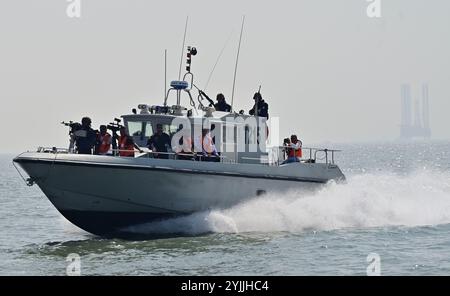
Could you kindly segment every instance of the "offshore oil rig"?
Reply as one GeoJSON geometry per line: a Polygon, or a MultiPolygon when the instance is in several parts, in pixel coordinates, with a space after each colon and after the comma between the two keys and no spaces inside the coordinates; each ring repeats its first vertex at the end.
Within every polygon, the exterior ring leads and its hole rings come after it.
{"type": "Polygon", "coordinates": [[[411,87],[408,83],[401,86],[401,116],[400,135],[400,139],[406,140],[413,139],[429,139],[431,136],[431,131],[429,121],[429,91],[427,83],[422,85],[422,103],[417,99],[413,100],[411,94],[411,87]],[[414,118],[413,115],[413,101],[414,103],[414,118]]]}

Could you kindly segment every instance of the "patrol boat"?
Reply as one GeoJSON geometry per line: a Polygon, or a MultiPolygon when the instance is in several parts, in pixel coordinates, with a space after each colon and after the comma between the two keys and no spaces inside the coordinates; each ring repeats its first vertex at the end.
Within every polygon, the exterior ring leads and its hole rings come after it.
{"type": "MultiPolygon", "coordinates": [[[[202,92],[194,85],[194,77],[189,68],[182,81],[171,81],[171,87],[166,93],[163,104],[159,106],[140,105],[129,114],[122,115],[123,125],[136,144],[145,147],[149,138],[156,132],[156,125],[161,124],[163,128],[173,139],[180,135],[184,139],[199,137],[205,128],[213,130],[216,148],[221,154],[212,161],[200,151],[186,154],[175,148],[166,153],[156,152],[144,148],[133,157],[121,157],[114,148],[109,155],[87,155],[77,154],[74,148],[39,147],[37,151],[22,153],[13,160],[28,174],[28,178],[23,177],[30,186],[36,183],[60,213],[72,223],[90,233],[102,236],[120,236],[125,234],[129,226],[161,220],[213,209],[224,209],[265,194],[297,190],[301,192],[317,189],[331,180],[339,181],[346,179],[334,160],[335,150],[315,148],[303,148],[306,157],[299,162],[283,164],[284,147],[266,147],[267,119],[234,112],[220,112],[204,102],[202,92]],[[182,98],[188,101],[190,107],[183,107],[182,98]],[[192,93],[197,90],[199,94],[196,103],[192,93]],[[168,103],[176,96],[176,104],[168,103]],[[159,157],[163,154],[167,155],[166,160],[159,157]],[[180,130],[181,126],[191,128],[180,130]]],[[[188,48],[188,57],[192,55],[193,48],[188,48]]],[[[114,130],[119,125],[112,125],[108,127],[114,130]]]]}

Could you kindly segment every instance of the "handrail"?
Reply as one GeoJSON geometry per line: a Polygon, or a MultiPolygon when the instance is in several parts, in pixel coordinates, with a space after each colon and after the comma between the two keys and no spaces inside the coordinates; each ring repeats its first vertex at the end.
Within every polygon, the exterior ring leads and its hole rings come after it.
{"type": "MultiPolygon", "coordinates": [[[[326,150],[332,152],[330,151],[338,152],[342,152],[342,150],[332,149],[325,148],[311,147],[302,147],[298,149],[295,150],[303,149],[301,150],[326,150]]],[[[278,148],[291,149],[295,149],[288,146],[272,146],[269,148],[278,148]]]]}
{"type": "MultiPolygon", "coordinates": [[[[304,147],[297,149],[286,146],[273,146],[268,148],[268,152],[272,154],[272,162],[269,154],[267,158],[255,157],[250,157],[242,156],[241,159],[253,160],[257,160],[261,161],[261,164],[279,166],[284,159],[281,159],[280,152],[283,151],[283,157],[285,149],[304,150],[309,150],[309,158],[303,160],[304,163],[315,163],[319,160],[325,160],[325,164],[334,165],[335,163],[335,153],[343,151],[338,149],[318,148],[304,147]],[[324,153],[324,157],[319,159],[318,155],[320,153],[324,153]],[[330,152],[331,159],[329,159],[329,154],[330,152]],[[277,155],[273,155],[275,151],[277,155]]],[[[216,156],[214,155],[208,156],[201,153],[194,152],[190,153],[180,152],[181,153],[173,152],[160,152],[148,150],[147,151],[137,150],[111,149],[112,154],[106,154],[109,156],[121,157],[118,152],[139,152],[143,155],[137,157],[141,157],[145,156],[149,158],[155,154],[173,156],[173,159],[178,159],[178,157],[189,157],[196,161],[202,161],[206,159],[210,160],[215,159],[225,162],[232,163],[238,163],[239,161],[231,159],[229,157],[220,155],[216,156]]],[[[46,147],[40,147],[37,149],[37,153],[72,154],[73,152],[66,148],[46,147]]]]}
{"type": "MultiPolygon", "coordinates": [[[[138,152],[148,156],[158,154],[164,155],[183,156],[191,157],[194,159],[199,159],[200,161],[207,158],[210,159],[216,158],[217,159],[228,159],[231,163],[231,160],[227,156],[215,155],[208,156],[201,153],[194,152],[192,153],[186,153],[168,152],[146,151],[141,151],[136,149],[132,150],[124,149],[112,149],[108,150],[114,154],[105,154],[108,156],[114,156],[121,157],[120,155],[116,155],[113,153],[128,152],[138,152]]],[[[69,149],[65,148],[49,147],[38,147],[37,152],[40,153],[54,153],[56,154],[60,153],[67,154],[72,154],[69,149]]]]}
{"type": "MultiPolygon", "coordinates": [[[[141,157],[145,155],[150,159],[150,155],[160,154],[163,155],[174,156],[174,159],[177,160],[179,156],[183,157],[189,157],[193,159],[191,160],[198,161],[203,161],[206,159],[213,159],[220,160],[225,163],[225,159],[227,163],[234,163],[234,161],[228,157],[227,156],[215,155],[211,155],[209,156],[202,153],[192,152],[193,153],[188,153],[166,152],[150,151],[152,150],[148,151],[140,152],[144,155],[138,156],[141,157]]],[[[114,150],[110,150],[119,152],[121,151],[125,152],[129,152],[132,150],[122,150],[118,149],[114,150]]]]}
{"type": "Polygon", "coordinates": [[[48,147],[38,147],[37,150],[38,153],[61,153],[70,154],[70,150],[66,148],[48,147]]]}
{"type": "Polygon", "coordinates": [[[302,150],[309,150],[309,162],[307,159],[307,163],[316,163],[317,160],[321,160],[325,159],[325,163],[327,164],[334,165],[335,163],[334,153],[337,152],[342,152],[342,150],[335,149],[321,148],[307,147],[295,148],[288,146],[272,146],[274,147],[269,147],[271,148],[273,153],[274,149],[278,153],[276,159],[275,165],[279,165],[280,159],[280,154],[279,156],[280,151],[283,151],[287,149],[302,150]],[[323,158],[319,158],[318,159],[317,154],[321,152],[325,154],[323,158]],[[331,155],[331,160],[329,163],[328,158],[328,153],[332,154],[331,155]]]}

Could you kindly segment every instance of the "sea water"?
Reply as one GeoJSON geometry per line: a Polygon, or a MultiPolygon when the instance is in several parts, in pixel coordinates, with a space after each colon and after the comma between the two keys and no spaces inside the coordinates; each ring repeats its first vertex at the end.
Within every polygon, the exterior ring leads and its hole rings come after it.
{"type": "Polygon", "coordinates": [[[37,186],[27,187],[12,165],[13,155],[0,155],[0,275],[66,275],[69,254],[78,254],[80,261],[80,274],[85,275],[365,275],[373,269],[369,268],[375,257],[378,271],[381,275],[450,275],[450,141],[434,142],[344,144],[331,146],[344,150],[335,157],[348,180],[341,184],[331,182],[313,194],[294,191],[284,194],[272,194],[257,198],[228,209],[203,212],[184,217],[132,227],[134,232],[144,235],[155,234],[156,237],[139,240],[104,239],[82,231],[63,218],[44,196],[37,186]]]}

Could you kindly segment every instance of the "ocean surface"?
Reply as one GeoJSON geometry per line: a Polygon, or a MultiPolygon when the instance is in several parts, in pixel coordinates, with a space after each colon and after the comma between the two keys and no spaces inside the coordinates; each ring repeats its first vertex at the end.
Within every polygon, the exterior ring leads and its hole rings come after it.
{"type": "Polygon", "coordinates": [[[299,192],[261,197],[225,210],[215,210],[186,217],[140,226],[139,231],[144,234],[158,232],[160,238],[135,241],[99,238],[80,230],[62,217],[50,203],[37,186],[27,187],[12,165],[13,155],[0,155],[0,275],[66,275],[67,255],[74,253],[80,255],[81,275],[366,275],[368,271],[378,270],[383,275],[450,275],[450,142],[430,142],[332,145],[344,150],[335,158],[347,177],[347,182],[343,184],[329,183],[316,193],[306,195],[299,192]]]}

